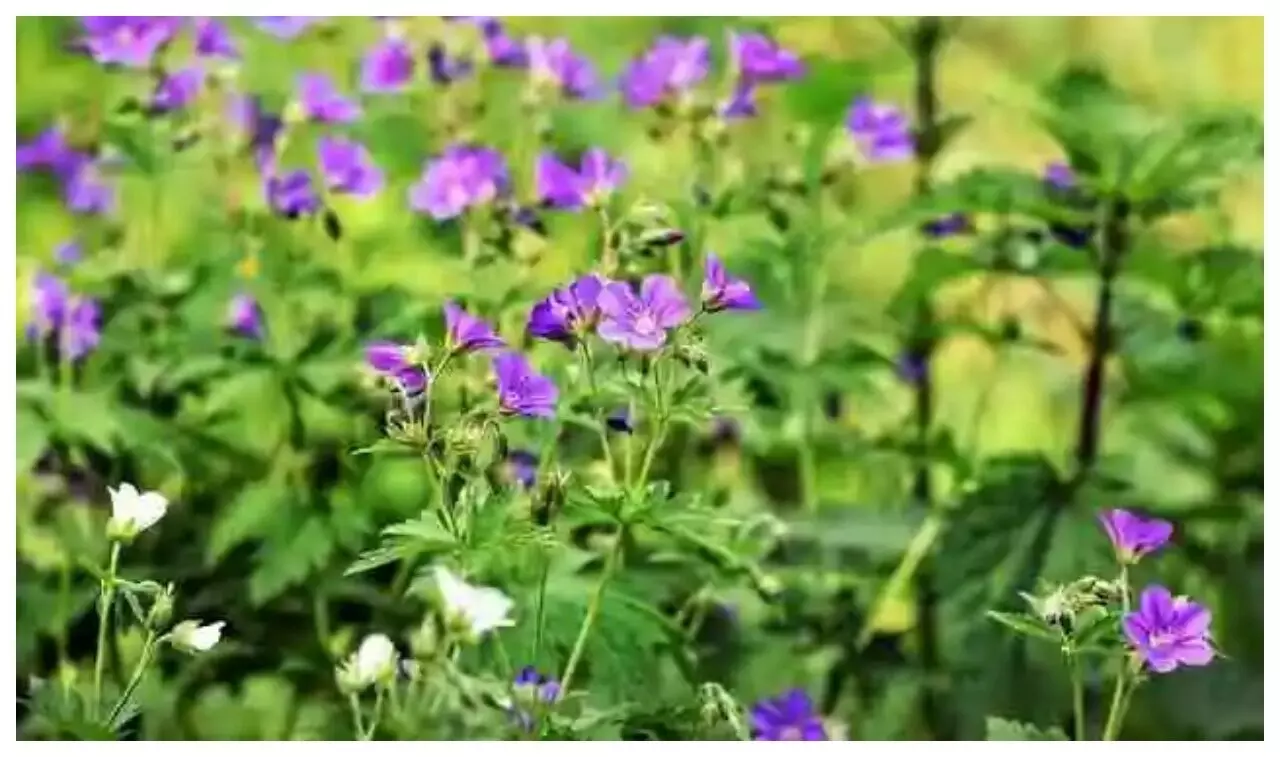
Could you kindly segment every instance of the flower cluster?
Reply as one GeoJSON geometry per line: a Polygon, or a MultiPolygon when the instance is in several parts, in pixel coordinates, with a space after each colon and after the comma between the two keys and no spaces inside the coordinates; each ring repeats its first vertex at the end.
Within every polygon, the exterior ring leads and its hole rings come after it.
{"type": "MultiPolygon", "coordinates": [[[[30,320],[26,327],[27,339],[34,342],[53,340],[60,357],[73,362],[82,359],[98,346],[101,336],[101,310],[97,301],[89,297],[73,294],[64,280],[49,272],[39,271],[33,278],[30,291],[30,320]]],[[[61,247],[58,257],[65,260],[69,255],[78,255],[79,245],[74,243],[61,247]]]]}

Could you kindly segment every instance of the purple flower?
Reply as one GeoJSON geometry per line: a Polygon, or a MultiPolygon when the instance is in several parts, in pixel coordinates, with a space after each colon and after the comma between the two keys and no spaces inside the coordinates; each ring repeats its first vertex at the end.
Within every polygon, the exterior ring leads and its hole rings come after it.
{"type": "Polygon", "coordinates": [[[69,360],[75,361],[87,355],[97,347],[100,341],[100,308],[95,300],[88,298],[74,298],[71,302],[65,323],[60,333],[61,354],[65,355],[69,360]]]}
{"type": "Polygon", "coordinates": [[[61,328],[69,308],[70,295],[67,285],[60,278],[45,272],[38,272],[32,280],[30,294],[31,321],[27,327],[27,335],[29,339],[42,338],[61,328]]]}
{"type": "Polygon", "coordinates": [[[393,380],[407,396],[415,396],[425,390],[430,378],[424,369],[410,361],[411,348],[391,342],[379,341],[368,344],[365,349],[365,361],[376,372],[393,380]]]}
{"type": "Polygon", "coordinates": [[[67,207],[73,212],[88,215],[108,214],[114,210],[116,198],[114,187],[106,182],[96,162],[87,156],[82,156],[79,164],[63,182],[63,197],[67,207]]]}
{"type": "Polygon", "coordinates": [[[591,148],[584,153],[578,170],[559,161],[553,154],[543,153],[539,158],[535,173],[535,181],[540,199],[551,206],[566,209],[578,209],[585,206],[596,206],[626,181],[628,174],[627,166],[621,161],[612,159],[602,148],[591,148]]]}
{"type": "Polygon", "coordinates": [[[711,423],[711,442],[715,445],[736,443],[741,435],[740,425],[734,418],[726,416],[716,416],[711,423]]]}
{"type": "Polygon", "coordinates": [[[566,286],[556,290],[535,305],[530,312],[527,324],[527,332],[537,338],[560,342],[571,348],[575,347],[581,334],[593,326],[599,315],[598,299],[606,281],[596,274],[587,274],[566,286]]]}
{"type": "Polygon", "coordinates": [[[61,130],[57,128],[49,128],[26,143],[18,143],[16,156],[17,170],[23,172],[40,169],[49,169],[56,175],[64,178],[75,171],[83,161],[83,155],[69,146],[61,130]]]}
{"type": "Polygon", "coordinates": [[[448,21],[469,24],[480,30],[483,36],[489,60],[497,67],[520,68],[527,66],[529,61],[528,52],[524,44],[507,33],[498,19],[493,17],[478,16],[476,17],[444,17],[448,21]]]}
{"type": "Polygon", "coordinates": [[[656,350],[665,344],[668,329],[678,326],[689,319],[691,311],[676,283],[670,276],[652,273],[643,280],[638,297],[626,283],[610,282],[603,289],[598,299],[602,317],[597,333],[605,340],[633,350],[642,351],[656,350]]]}
{"type": "Polygon", "coordinates": [[[414,58],[412,50],[406,41],[397,37],[386,37],[369,49],[363,58],[361,70],[361,90],[370,93],[388,93],[401,91],[411,82],[414,70],[414,58]]]}
{"type": "Polygon", "coordinates": [[[278,38],[288,40],[294,39],[312,25],[328,17],[253,17],[253,24],[261,30],[278,38]]]}
{"type": "Polygon", "coordinates": [[[319,210],[321,206],[320,198],[313,187],[311,177],[305,170],[299,169],[279,174],[270,174],[265,180],[266,197],[269,205],[277,213],[289,219],[295,219],[303,215],[309,215],[319,210]]]}
{"type": "Polygon", "coordinates": [[[255,161],[260,170],[266,170],[274,163],[277,139],[283,128],[283,121],[281,117],[264,109],[258,96],[243,96],[232,99],[227,118],[246,136],[254,155],[255,161]]]}
{"type": "Polygon", "coordinates": [[[367,149],[359,143],[343,137],[321,136],[317,145],[319,164],[327,185],[334,193],[368,197],[380,191],[384,182],[383,173],[373,161],[367,149]]]}
{"type": "Polygon", "coordinates": [[[708,312],[712,313],[724,310],[759,310],[760,305],[747,282],[729,275],[718,257],[711,253],[707,253],[706,264],[701,296],[703,308],[708,312]]]}
{"type": "Polygon", "coordinates": [[[493,360],[493,373],[496,381],[500,412],[531,417],[553,418],[558,397],[557,387],[551,379],[535,372],[522,354],[508,351],[498,354],[493,360]]]}
{"type": "Polygon", "coordinates": [[[759,112],[755,99],[755,85],[745,82],[739,82],[735,86],[731,97],[720,104],[718,112],[721,117],[727,120],[733,120],[754,117],[759,112]]]}
{"type": "Polygon", "coordinates": [[[340,94],[330,78],[322,73],[302,73],[297,80],[299,103],[306,117],[311,120],[322,123],[348,123],[357,119],[361,113],[360,105],[340,94]]]}
{"type": "Polygon", "coordinates": [[[796,54],[786,50],[765,35],[757,32],[730,33],[730,46],[740,80],[749,84],[775,82],[798,78],[804,74],[804,65],[796,54]]]}
{"type": "Polygon", "coordinates": [[[446,85],[466,76],[471,72],[472,68],[470,61],[460,56],[450,56],[448,52],[443,45],[437,43],[429,46],[427,53],[428,68],[432,81],[438,84],[446,85]]]}
{"type": "Polygon", "coordinates": [[[201,57],[220,57],[232,59],[239,57],[239,52],[234,40],[223,22],[214,18],[198,17],[193,20],[196,54],[201,57]]]}
{"type": "Polygon", "coordinates": [[[535,666],[526,666],[518,672],[513,681],[513,693],[518,703],[513,703],[508,710],[518,726],[527,731],[531,731],[534,725],[533,717],[527,709],[527,705],[543,706],[554,703],[560,695],[561,687],[559,681],[539,673],[535,666]]]}
{"type": "Polygon", "coordinates": [[[1123,563],[1130,564],[1135,563],[1144,556],[1159,549],[1169,541],[1173,532],[1172,523],[1159,519],[1146,519],[1123,509],[1112,509],[1100,514],[1100,520],[1115,549],[1118,559],[1123,563]]]}
{"type": "Polygon", "coordinates": [[[1046,168],[1043,177],[1045,184],[1059,190],[1069,190],[1075,187],[1077,183],[1076,176],[1068,164],[1061,162],[1052,162],[1046,168]]]}
{"type": "Polygon", "coordinates": [[[607,416],[605,423],[606,427],[613,431],[621,433],[630,434],[634,433],[634,422],[629,408],[625,407],[621,407],[616,409],[607,416]]]}
{"type": "Polygon", "coordinates": [[[1145,662],[1147,668],[1158,673],[1168,673],[1183,665],[1196,667],[1208,665],[1216,655],[1209,630],[1212,615],[1205,607],[1184,597],[1174,597],[1164,586],[1155,585],[1145,588],[1140,597],[1137,610],[1129,613],[1123,618],[1122,624],[1125,635],[1134,652],[1145,662]]]}
{"type": "Polygon", "coordinates": [[[203,69],[197,66],[190,66],[165,75],[157,85],[152,97],[151,104],[152,111],[158,113],[167,113],[187,107],[197,98],[204,83],[205,77],[203,69]]]}
{"type": "Polygon", "coordinates": [[[501,154],[491,148],[462,145],[449,146],[438,158],[428,161],[421,178],[410,190],[410,205],[415,210],[428,213],[438,221],[458,216],[470,207],[489,203],[506,190],[508,182],[507,170],[501,154]]]}
{"type": "Polygon", "coordinates": [[[797,687],[776,698],[762,700],[751,709],[751,718],[754,740],[784,741],[789,740],[827,740],[827,735],[819,715],[807,693],[797,687]]]}
{"type": "Polygon", "coordinates": [[[896,365],[899,377],[907,383],[914,385],[924,380],[928,372],[928,358],[923,354],[913,350],[906,350],[899,355],[896,365]]]}
{"type": "Polygon", "coordinates": [[[253,339],[260,339],[263,332],[263,314],[256,300],[249,293],[240,293],[233,296],[228,306],[227,323],[230,328],[243,336],[253,339]]]}
{"type": "Polygon", "coordinates": [[[968,215],[962,212],[955,212],[929,221],[923,225],[922,230],[925,235],[936,238],[941,238],[965,233],[972,230],[972,224],[968,215]]]}
{"type": "Polygon", "coordinates": [[[443,307],[447,333],[446,342],[449,350],[455,354],[460,354],[503,347],[505,343],[485,321],[470,314],[450,300],[443,307]]]}
{"type": "Polygon", "coordinates": [[[506,472],[511,480],[523,488],[528,489],[535,485],[539,463],[537,456],[530,452],[523,450],[511,450],[505,462],[506,472]]]}
{"type": "Polygon", "coordinates": [[[178,17],[89,16],[80,18],[85,35],[80,41],[81,46],[99,63],[119,65],[132,68],[145,68],[149,66],[155,54],[173,38],[180,28],[182,19],[178,17]]]}
{"type": "Polygon", "coordinates": [[[891,162],[911,159],[914,153],[914,138],[904,112],[894,106],[877,104],[867,97],[858,97],[852,104],[846,117],[846,127],[858,145],[866,159],[872,162],[891,162]]]}
{"type": "Polygon", "coordinates": [[[54,257],[57,262],[65,266],[70,266],[79,262],[82,258],[82,246],[79,240],[71,239],[57,246],[54,251],[54,257]]]}
{"type": "Polygon", "coordinates": [[[703,37],[681,38],[663,35],[656,40],[653,46],[639,58],[631,62],[622,75],[621,86],[626,101],[633,108],[653,107],[669,95],[678,95],[689,91],[707,76],[710,66],[710,48],[708,40],[703,37]]]}
{"type": "Polygon", "coordinates": [[[544,39],[540,37],[531,37],[526,44],[530,74],[534,79],[557,87],[566,95],[577,98],[585,98],[593,95],[597,87],[597,78],[594,68],[588,59],[573,52],[568,40],[564,38],[544,39]]]}

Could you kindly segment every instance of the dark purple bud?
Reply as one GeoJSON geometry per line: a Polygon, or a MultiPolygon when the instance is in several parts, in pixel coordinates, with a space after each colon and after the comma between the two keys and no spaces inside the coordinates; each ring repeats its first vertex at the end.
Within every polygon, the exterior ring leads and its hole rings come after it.
{"type": "Polygon", "coordinates": [[[623,407],[615,410],[608,415],[606,419],[606,425],[610,430],[621,433],[630,434],[634,433],[634,426],[629,408],[623,407]]]}

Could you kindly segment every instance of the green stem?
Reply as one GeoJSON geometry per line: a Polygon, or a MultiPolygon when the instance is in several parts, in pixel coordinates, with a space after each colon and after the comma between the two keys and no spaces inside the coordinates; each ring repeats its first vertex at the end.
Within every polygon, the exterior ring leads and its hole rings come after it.
{"type": "Polygon", "coordinates": [[[357,740],[366,740],[358,695],[352,692],[348,699],[351,709],[357,740]]]}
{"type": "Polygon", "coordinates": [[[936,510],[928,514],[925,521],[916,533],[898,565],[877,596],[856,641],[855,648],[861,651],[871,639],[880,615],[890,600],[903,591],[912,580],[920,566],[932,548],[934,543],[941,535],[944,523],[943,515],[936,510]]]}
{"type": "Polygon", "coordinates": [[[550,555],[543,554],[536,600],[535,621],[532,660],[537,661],[540,656],[545,623],[545,602],[547,585],[550,571],[550,555]]]}
{"type": "Polygon", "coordinates": [[[587,607],[587,611],[564,671],[561,677],[561,699],[569,691],[573,676],[577,669],[596,618],[600,611],[606,587],[622,556],[624,542],[626,537],[625,530],[620,530],[616,536],[616,540],[609,553],[595,590],[587,607]]]}
{"type": "Polygon", "coordinates": [[[1128,667],[1127,665],[1118,678],[1110,705],[1108,717],[1103,731],[1102,740],[1111,742],[1118,735],[1123,717],[1123,712],[1127,695],[1126,691],[1128,679],[1128,667]]]}
{"type": "Polygon", "coordinates": [[[1074,722],[1074,737],[1076,741],[1084,741],[1086,737],[1083,680],[1083,673],[1080,659],[1074,648],[1070,647],[1065,650],[1070,671],[1072,690],[1072,695],[1074,722]]]}
{"type": "Polygon", "coordinates": [[[123,692],[112,709],[107,719],[108,724],[113,723],[129,701],[137,687],[140,683],[152,656],[156,640],[156,635],[154,631],[148,631],[139,660],[123,692]]]}
{"type": "Polygon", "coordinates": [[[116,576],[121,548],[121,542],[115,541],[112,546],[106,578],[100,581],[100,598],[98,612],[99,627],[98,632],[94,673],[92,707],[95,714],[100,713],[102,686],[105,668],[106,652],[110,615],[113,603],[116,583],[116,576]]]}
{"type": "Polygon", "coordinates": [[[363,740],[372,740],[382,717],[384,702],[384,692],[383,688],[380,684],[376,689],[374,711],[372,716],[368,725],[367,731],[363,740]]]}

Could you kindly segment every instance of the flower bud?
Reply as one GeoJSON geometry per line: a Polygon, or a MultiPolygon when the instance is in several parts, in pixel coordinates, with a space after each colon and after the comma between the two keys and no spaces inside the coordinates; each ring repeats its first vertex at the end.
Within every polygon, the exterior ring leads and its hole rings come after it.
{"type": "Polygon", "coordinates": [[[169,584],[164,590],[156,593],[146,621],[147,628],[154,630],[162,628],[170,622],[173,608],[173,585],[169,584]]]}
{"type": "Polygon", "coordinates": [[[391,640],[383,634],[373,634],[364,639],[357,650],[339,669],[336,676],[339,688],[346,694],[356,693],[373,685],[389,683],[394,680],[398,667],[398,654],[391,640]]]}

